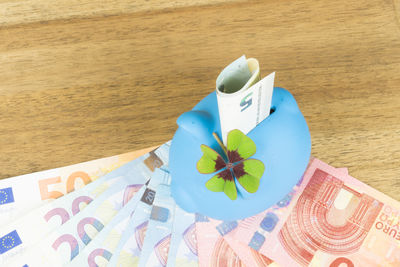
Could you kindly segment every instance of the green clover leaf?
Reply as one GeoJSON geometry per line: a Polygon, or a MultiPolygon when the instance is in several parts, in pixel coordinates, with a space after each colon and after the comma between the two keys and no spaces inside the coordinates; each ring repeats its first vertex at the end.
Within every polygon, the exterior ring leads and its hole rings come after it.
{"type": "Polygon", "coordinates": [[[237,197],[237,191],[235,182],[235,178],[246,191],[250,193],[255,193],[258,189],[260,181],[265,169],[264,163],[256,159],[248,159],[256,153],[256,145],[251,139],[238,129],[228,132],[227,143],[227,147],[225,148],[218,138],[218,142],[226,153],[228,161],[225,161],[223,157],[217,152],[211,148],[203,144],[200,147],[203,153],[203,155],[197,163],[197,168],[200,173],[207,174],[219,172],[206,182],[206,186],[210,191],[217,192],[224,192],[231,200],[235,200],[237,197]]]}

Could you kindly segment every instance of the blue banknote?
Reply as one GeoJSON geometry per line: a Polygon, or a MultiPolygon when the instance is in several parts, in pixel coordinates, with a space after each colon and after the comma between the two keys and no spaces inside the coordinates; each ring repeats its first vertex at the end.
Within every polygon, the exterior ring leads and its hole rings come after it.
{"type": "Polygon", "coordinates": [[[195,218],[195,213],[189,213],[183,210],[176,205],[175,210],[175,218],[172,232],[171,239],[168,256],[167,267],[197,267],[198,263],[196,231],[195,218]]]}
{"type": "Polygon", "coordinates": [[[137,266],[140,258],[148,226],[153,205],[156,195],[156,189],[160,183],[164,182],[168,179],[169,175],[163,168],[155,171],[148,185],[135,210],[129,220],[128,225],[124,232],[115,249],[113,254],[110,259],[108,266],[137,266]]]}
{"type": "Polygon", "coordinates": [[[171,196],[170,187],[170,181],[171,177],[167,171],[164,176],[164,181],[158,185],[156,194],[150,216],[147,234],[146,234],[139,262],[139,267],[147,267],[166,266],[168,257],[168,252],[171,236],[174,217],[175,206],[175,202],[171,196]]]}

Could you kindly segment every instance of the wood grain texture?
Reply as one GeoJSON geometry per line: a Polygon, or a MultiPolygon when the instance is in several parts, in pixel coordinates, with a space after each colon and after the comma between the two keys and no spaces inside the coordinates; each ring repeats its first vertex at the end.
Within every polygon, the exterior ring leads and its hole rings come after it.
{"type": "Polygon", "coordinates": [[[119,0],[110,0],[106,1],[100,0],[60,0],[56,1],[48,0],[0,0],[0,26],[31,23],[36,22],[45,22],[53,20],[95,17],[115,16],[140,12],[155,11],[159,10],[162,12],[169,9],[174,9],[189,6],[197,6],[214,4],[232,2],[239,2],[242,0],[193,0],[189,1],[183,0],[139,0],[135,1],[119,0]]]}
{"type": "Polygon", "coordinates": [[[400,0],[276,1],[221,1],[199,0],[190,4],[186,1],[109,1],[57,1],[56,7],[48,0],[0,1],[0,177],[7,177],[71,164],[160,144],[172,138],[178,115],[188,110],[214,89],[216,77],[224,66],[243,54],[259,59],[263,76],[276,70],[276,85],[289,89],[297,100],[311,130],[313,155],[337,167],[347,167],[353,176],[400,201],[400,0]]]}

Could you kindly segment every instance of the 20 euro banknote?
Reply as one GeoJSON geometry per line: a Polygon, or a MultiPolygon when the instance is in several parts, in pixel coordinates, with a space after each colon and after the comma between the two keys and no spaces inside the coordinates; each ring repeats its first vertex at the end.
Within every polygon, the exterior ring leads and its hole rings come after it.
{"type": "Polygon", "coordinates": [[[83,266],[107,266],[108,262],[110,259],[124,232],[128,227],[130,216],[134,211],[141,197],[143,197],[146,187],[146,185],[140,189],[112,219],[100,232],[67,266],[74,266],[78,267],[83,266]]]}
{"type": "Polygon", "coordinates": [[[148,152],[154,148],[149,148],[115,156],[95,160],[64,167],[14,177],[0,180],[0,225],[4,224],[12,219],[22,215],[26,212],[32,209],[40,206],[52,200],[63,196],[77,189],[81,188],[85,185],[110,172],[148,152]]]}
{"type": "Polygon", "coordinates": [[[175,217],[179,219],[174,220],[170,244],[168,255],[167,267],[198,267],[198,257],[196,232],[196,228],[195,213],[189,213],[183,210],[177,205],[175,207],[175,217]]]}
{"type": "Polygon", "coordinates": [[[154,201],[157,194],[156,190],[159,184],[166,181],[164,180],[169,178],[169,174],[161,169],[157,169],[153,175],[151,180],[143,196],[140,200],[129,220],[128,225],[117,245],[109,261],[109,266],[118,266],[120,267],[137,266],[143,249],[149,222],[154,201]]]}
{"type": "Polygon", "coordinates": [[[174,221],[175,202],[170,193],[170,187],[171,177],[167,169],[163,176],[163,181],[158,185],[152,209],[148,226],[148,230],[144,240],[143,247],[140,258],[138,267],[165,267],[167,263],[173,223],[174,221]]]}
{"type": "MultiPolygon", "coordinates": [[[[159,165],[163,161],[167,162],[169,145],[165,144],[155,151],[129,163],[118,169],[104,176],[80,190],[71,193],[31,212],[15,221],[1,228],[1,234],[0,239],[2,252],[0,256],[0,262],[8,261],[15,256],[21,256],[31,245],[36,244],[40,239],[42,244],[46,249],[36,254],[57,254],[58,248],[57,242],[69,233],[74,237],[64,241],[71,244],[71,256],[76,255],[79,250],[72,244],[81,245],[80,239],[83,237],[79,235],[79,227],[86,227],[82,222],[97,211],[100,220],[109,220],[109,217],[115,213],[112,211],[120,209],[118,203],[124,203],[127,197],[137,192],[138,187],[142,186],[149,178],[154,167],[159,165]],[[20,240],[20,242],[12,242],[11,234],[15,240],[20,240]],[[149,160],[154,163],[158,165],[149,164],[149,160]]],[[[97,221],[93,221],[94,225],[101,225],[97,221]]],[[[60,259],[68,258],[64,255],[60,255],[60,259]]]]}

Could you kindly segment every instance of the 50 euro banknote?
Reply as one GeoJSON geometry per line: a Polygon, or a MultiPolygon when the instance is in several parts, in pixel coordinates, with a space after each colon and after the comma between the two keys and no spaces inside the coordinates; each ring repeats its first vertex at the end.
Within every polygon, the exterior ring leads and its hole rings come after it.
{"type": "Polygon", "coordinates": [[[313,159],[304,176],[290,196],[277,207],[269,209],[261,214],[240,221],[237,230],[232,233],[234,238],[244,243],[275,261],[282,266],[400,266],[400,203],[342,172],[317,159],[313,159]]]}
{"type": "MultiPolygon", "coordinates": [[[[68,194],[63,197],[58,199],[30,212],[14,221],[0,228],[0,263],[9,261],[25,253],[32,245],[36,244],[40,241],[42,247],[45,247],[44,254],[58,255],[58,251],[62,252],[56,242],[61,236],[70,235],[71,255],[76,255],[80,248],[74,246],[71,244],[81,245],[87,241],[85,235],[81,235],[80,227],[85,227],[85,221],[93,217],[97,219],[95,225],[104,225],[105,221],[109,220],[123,204],[125,200],[132,196],[150,177],[155,168],[167,163],[168,158],[169,144],[165,144],[159,148],[132,161],[100,178],[81,189],[68,194]]],[[[60,255],[60,259],[65,262],[69,257],[60,255]]],[[[38,252],[36,255],[43,254],[38,252]]]]}
{"type": "MultiPolygon", "coordinates": [[[[123,190],[129,189],[119,182],[110,188],[112,192],[108,190],[103,193],[91,203],[81,212],[76,215],[56,229],[47,235],[44,235],[40,240],[36,240],[36,244],[29,246],[32,241],[32,236],[21,236],[24,241],[22,245],[19,249],[19,253],[13,257],[9,255],[8,259],[3,263],[7,266],[22,266],[26,265],[31,267],[38,266],[63,266],[80,255],[86,246],[91,244],[92,240],[103,230],[104,226],[108,224],[115,214],[129,203],[129,200],[125,201],[122,199],[120,190],[113,187],[117,186],[123,190]]],[[[143,193],[143,186],[137,193],[143,193]]]]}
{"type": "Polygon", "coordinates": [[[155,148],[150,148],[132,152],[73,165],[14,177],[0,180],[0,226],[12,219],[24,214],[26,212],[52,200],[63,196],[75,190],[80,188],[102,176],[137,158],[154,149],[155,148]]]}

